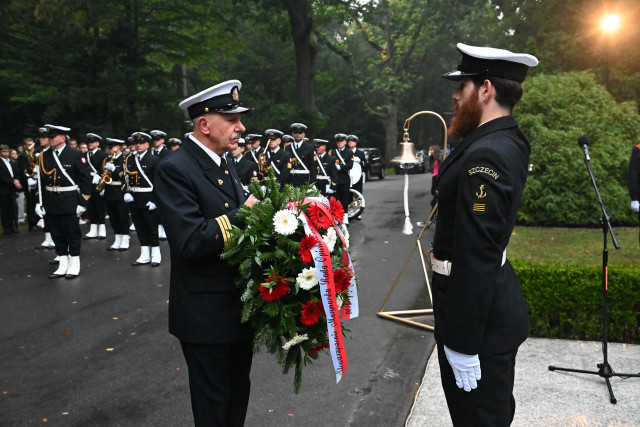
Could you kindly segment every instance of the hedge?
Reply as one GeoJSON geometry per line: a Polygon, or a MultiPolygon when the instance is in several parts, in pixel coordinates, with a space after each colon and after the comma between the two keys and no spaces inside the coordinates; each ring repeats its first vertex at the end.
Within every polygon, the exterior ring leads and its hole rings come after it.
{"type": "MultiPolygon", "coordinates": [[[[588,340],[602,340],[603,309],[602,298],[602,266],[592,266],[557,264],[540,264],[517,260],[510,261],[519,278],[528,307],[531,326],[530,335],[536,337],[588,340]]],[[[610,322],[608,333],[610,342],[640,343],[640,266],[618,266],[609,268],[608,281],[609,318],[610,322]]]]}

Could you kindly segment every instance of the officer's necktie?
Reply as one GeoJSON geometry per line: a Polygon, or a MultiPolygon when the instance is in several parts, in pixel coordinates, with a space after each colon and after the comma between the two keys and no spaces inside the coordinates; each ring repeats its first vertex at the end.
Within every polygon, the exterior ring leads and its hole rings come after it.
{"type": "Polygon", "coordinates": [[[221,157],[220,166],[223,171],[227,171],[228,170],[227,163],[224,157],[221,157]]]}

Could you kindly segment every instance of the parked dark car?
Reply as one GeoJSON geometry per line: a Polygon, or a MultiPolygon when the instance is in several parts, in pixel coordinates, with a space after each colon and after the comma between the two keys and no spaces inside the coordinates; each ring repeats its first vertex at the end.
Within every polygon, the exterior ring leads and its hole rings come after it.
{"type": "Polygon", "coordinates": [[[421,174],[426,172],[428,168],[428,164],[429,158],[427,150],[417,150],[416,155],[420,161],[420,162],[413,164],[395,164],[395,174],[402,174],[409,173],[407,174],[421,173],[421,174]],[[405,170],[405,165],[407,167],[405,170]]]}
{"type": "Polygon", "coordinates": [[[384,159],[381,154],[380,150],[376,148],[360,148],[365,154],[366,165],[364,171],[366,175],[366,180],[370,180],[372,176],[376,176],[380,179],[384,179],[385,175],[385,163],[384,159]]]}

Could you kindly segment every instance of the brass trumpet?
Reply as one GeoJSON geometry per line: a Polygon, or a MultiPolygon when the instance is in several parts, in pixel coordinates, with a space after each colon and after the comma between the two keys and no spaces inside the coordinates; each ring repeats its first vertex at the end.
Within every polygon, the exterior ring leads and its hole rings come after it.
{"type": "Polygon", "coordinates": [[[35,150],[35,144],[31,149],[27,150],[27,158],[29,162],[29,163],[28,167],[24,170],[24,174],[29,178],[33,177],[34,174],[35,162],[34,154],[35,150]]]}
{"type": "MultiPolygon", "coordinates": [[[[110,184],[112,182],[111,171],[107,169],[104,168],[104,167],[106,163],[106,158],[105,160],[102,167],[103,171],[99,182],[96,186],[96,192],[100,192],[104,189],[106,185],[110,184]]],[[[112,164],[114,163],[115,157],[113,154],[112,157],[109,163],[112,164]]]]}
{"type": "Polygon", "coordinates": [[[269,173],[269,166],[267,166],[266,152],[264,152],[259,155],[258,160],[258,171],[257,178],[260,183],[262,183],[269,173]]]}

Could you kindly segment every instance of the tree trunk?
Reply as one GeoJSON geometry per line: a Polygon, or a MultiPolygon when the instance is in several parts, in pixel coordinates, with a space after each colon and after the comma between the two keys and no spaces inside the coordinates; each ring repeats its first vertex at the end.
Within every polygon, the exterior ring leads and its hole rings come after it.
{"type": "Polygon", "coordinates": [[[397,108],[398,110],[397,100],[393,99],[388,107],[386,116],[381,120],[385,130],[386,149],[384,155],[387,163],[394,157],[396,156],[399,142],[397,118],[397,108]]]}
{"type": "Polygon", "coordinates": [[[316,57],[319,47],[315,44],[311,44],[311,34],[313,26],[313,14],[310,3],[306,0],[284,0],[289,16],[294,45],[296,60],[297,95],[299,105],[304,110],[315,111],[315,63],[316,57]]]}

